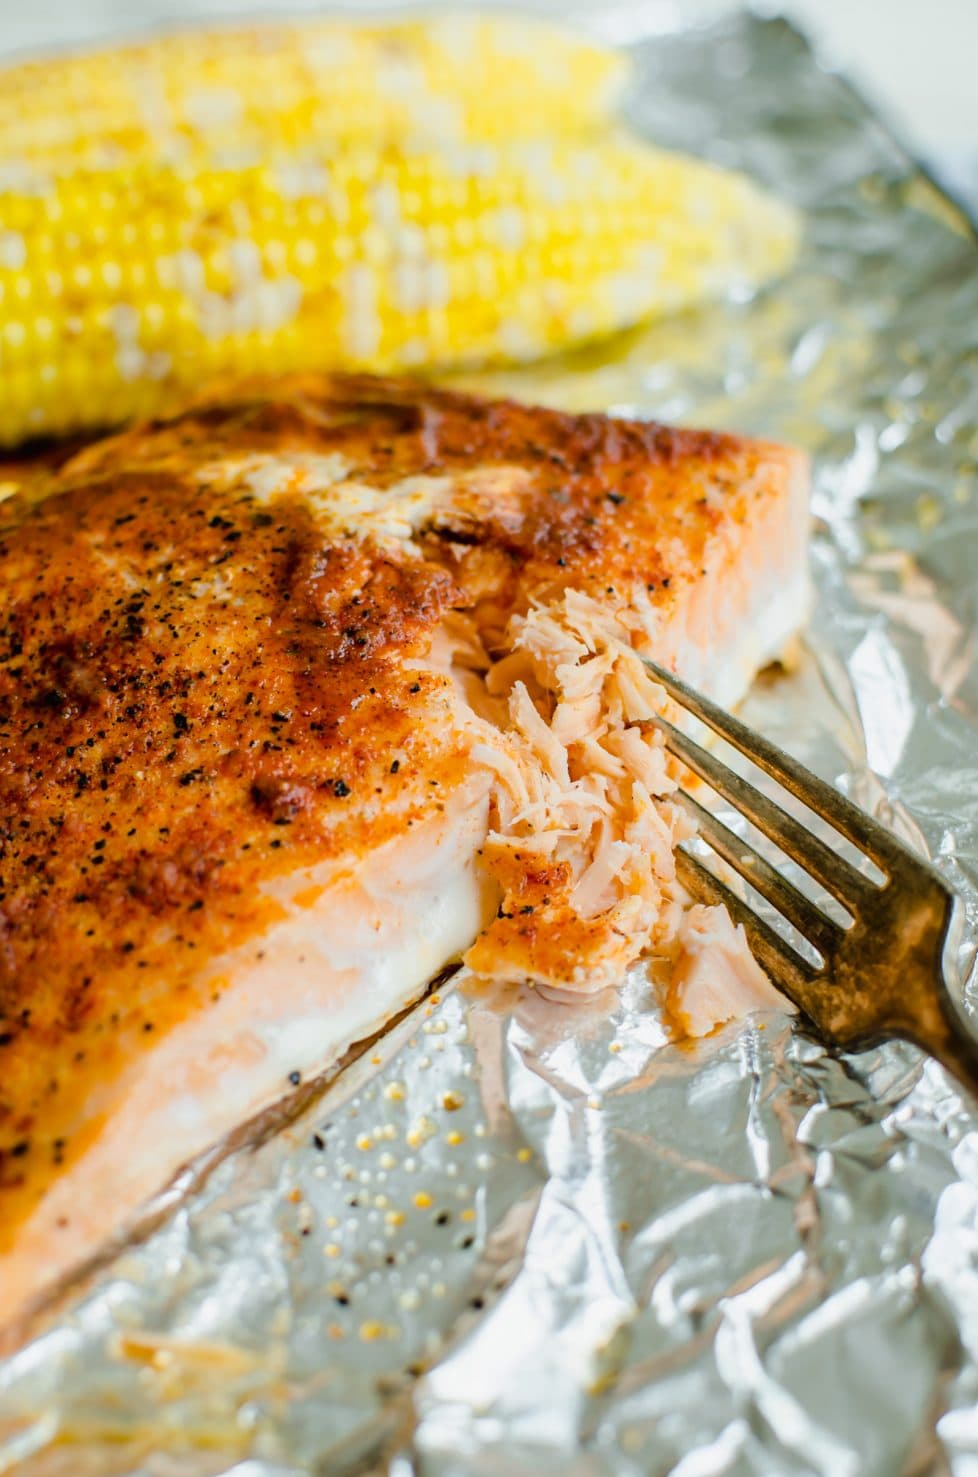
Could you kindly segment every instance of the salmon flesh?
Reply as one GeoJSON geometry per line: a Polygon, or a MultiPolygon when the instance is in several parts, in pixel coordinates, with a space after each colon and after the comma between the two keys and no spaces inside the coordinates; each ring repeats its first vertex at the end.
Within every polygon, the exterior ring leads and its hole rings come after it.
{"type": "Polygon", "coordinates": [[[739,701],[757,669],[780,654],[806,610],[807,463],[795,450],[739,437],[481,400],[412,383],[359,377],[297,377],[210,393],[176,414],[87,447],[0,506],[0,564],[6,599],[0,625],[0,1325],[13,1326],[63,1278],[124,1229],[183,1164],[323,1070],[413,1000],[445,963],[463,956],[475,972],[573,994],[610,986],[649,948],[675,959],[679,982],[704,978],[704,940],[717,937],[731,983],[730,1012],[765,996],[765,984],[726,917],[689,909],[675,878],[673,847],[688,829],[661,741],[648,721],[663,700],[638,657],[645,651],[727,705],[739,701]]]}

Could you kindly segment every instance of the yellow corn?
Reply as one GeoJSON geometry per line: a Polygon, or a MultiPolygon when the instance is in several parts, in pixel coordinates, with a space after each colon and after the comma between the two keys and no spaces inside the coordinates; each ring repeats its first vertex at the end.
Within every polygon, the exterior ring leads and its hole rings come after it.
{"type": "Polygon", "coordinates": [[[235,160],[278,147],[289,149],[309,141],[341,143],[364,137],[401,143],[446,139],[483,141],[570,132],[606,119],[629,72],[625,55],[535,19],[468,13],[370,25],[337,18],[224,29],[220,27],[156,36],[145,43],[27,62],[0,72],[0,140],[7,159],[33,163],[69,158],[79,167],[100,168],[141,159],[177,163],[226,154],[235,160]]]}
{"type": "MultiPolygon", "coordinates": [[[[139,81],[101,56],[58,63],[59,68],[106,67],[105,116],[90,127],[63,104],[34,100],[31,113],[47,142],[12,147],[7,122],[0,121],[0,443],[88,428],[155,412],[212,375],[340,366],[392,370],[528,359],[777,272],[793,250],[795,218],[742,177],[655,149],[592,118],[566,76],[612,77],[603,53],[562,37],[536,92],[537,64],[513,39],[523,22],[484,21],[370,30],[308,28],[367,50],[371,65],[337,72],[336,136],[323,135],[301,105],[269,100],[268,83],[246,81],[251,67],[296,65],[297,97],[310,99],[307,36],[300,66],[282,38],[299,32],[236,33],[173,38],[146,48],[170,91],[142,96],[142,124],[131,110],[139,81]],[[186,150],[163,148],[144,122],[165,92],[169,118],[217,117],[223,93],[240,99],[237,148],[221,128],[186,133],[186,150]],[[468,56],[481,79],[508,55],[510,93],[525,87],[527,114],[505,120],[447,59],[469,34],[481,40],[468,56]],[[388,54],[423,68],[425,86],[381,96],[376,66],[388,54]],[[395,136],[405,107],[451,105],[458,127],[395,136]],[[549,137],[505,137],[527,120],[551,127],[549,137]]],[[[0,120],[19,86],[17,67],[0,82],[0,120]]]]}

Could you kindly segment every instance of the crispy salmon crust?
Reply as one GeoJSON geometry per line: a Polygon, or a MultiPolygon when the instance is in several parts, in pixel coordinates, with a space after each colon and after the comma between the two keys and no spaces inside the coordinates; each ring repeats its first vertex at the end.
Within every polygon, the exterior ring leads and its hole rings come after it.
{"type": "MultiPolygon", "coordinates": [[[[481,400],[410,382],[357,377],[296,377],[210,394],[182,412],[93,445],[0,507],[0,565],[6,598],[0,622],[0,1315],[17,1300],[3,1290],[2,1262],[59,1177],[82,1162],[117,1107],[105,1087],[138,1060],[150,1074],[158,1044],[190,1017],[205,1018],[236,979],[221,963],[260,943],[284,915],[278,884],[327,860],[350,864],[432,819],[469,781],[473,759],[450,678],[425,659],[447,613],[466,610],[493,651],[514,615],[571,589],[614,607],[642,591],[659,621],[662,655],[726,698],[738,697],[751,673],[788,631],[752,632],[740,657],[730,653],[731,630],[757,612],[748,588],[763,569],[774,593],[804,565],[803,463],[794,451],[737,437],[481,400]]],[[[160,1155],[159,1183],[184,1157],[177,1143],[160,1155]]]]}

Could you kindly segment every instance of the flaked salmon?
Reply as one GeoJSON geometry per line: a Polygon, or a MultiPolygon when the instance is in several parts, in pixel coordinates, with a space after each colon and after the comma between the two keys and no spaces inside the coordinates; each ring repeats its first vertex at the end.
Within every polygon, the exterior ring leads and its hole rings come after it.
{"type": "Polygon", "coordinates": [[[738,701],[758,667],[781,653],[806,608],[807,473],[803,456],[778,445],[597,415],[576,416],[367,377],[302,377],[210,394],[178,414],[93,445],[0,507],[0,784],[3,890],[0,899],[0,1322],[9,1325],[130,1221],[181,1165],[324,1069],[414,999],[445,963],[464,954],[473,970],[568,992],[608,986],[649,946],[675,958],[678,1002],[695,1027],[711,1025],[722,1005],[694,1001],[696,981],[723,997],[703,958],[711,937],[728,963],[734,1010],[764,997],[767,987],[726,917],[684,907],[672,853],[686,826],[660,740],[647,720],[663,700],[638,657],[645,650],[727,704],[738,701]]]}

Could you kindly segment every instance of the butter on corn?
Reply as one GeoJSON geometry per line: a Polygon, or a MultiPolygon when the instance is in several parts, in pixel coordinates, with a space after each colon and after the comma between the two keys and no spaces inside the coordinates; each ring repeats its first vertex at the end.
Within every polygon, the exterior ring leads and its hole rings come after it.
{"type": "Polygon", "coordinates": [[[619,58],[549,27],[543,42],[538,22],[469,17],[371,28],[336,22],[178,36],[115,52],[16,67],[0,75],[0,442],[91,428],[156,411],[213,375],[313,368],[417,369],[531,359],[778,272],[794,248],[795,217],[740,176],[652,148],[614,128],[604,115],[622,78],[619,58]],[[336,90],[325,109],[318,83],[328,73],[336,90]],[[38,87],[26,109],[26,72],[38,87]]]}

